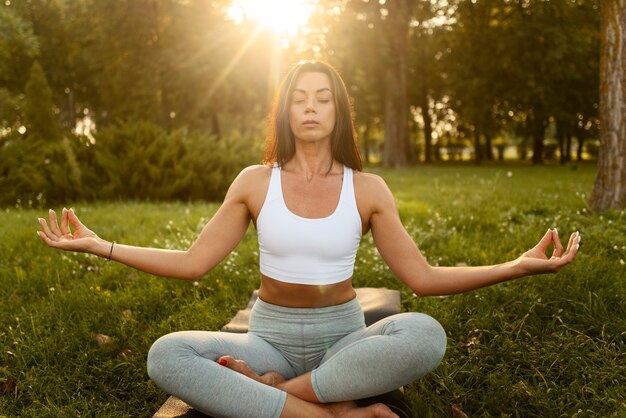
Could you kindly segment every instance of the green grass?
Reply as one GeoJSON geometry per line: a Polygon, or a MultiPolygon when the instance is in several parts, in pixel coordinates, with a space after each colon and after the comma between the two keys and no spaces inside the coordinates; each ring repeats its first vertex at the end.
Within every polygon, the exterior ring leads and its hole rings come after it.
{"type": "MultiPolygon", "coordinates": [[[[356,266],[355,285],[402,289],[404,310],[422,311],[436,317],[448,331],[448,352],[441,366],[432,374],[406,388],[416,416],[450,417],[450,406],[456,402],[470,417],[487,416],[517,417],[626,416],[626,265],[626,212],[593,214],[586,203],[594,178],[594,167],[461,166],[435,167],[379,171],[395,194],[403,222],[431,263],[443,265],[498,263],[515,257],[533,245],[548,227],[558,226],[563,238],[572,230],[581,231],[583,241],[577,261],[557,274],[528,278],[445,298],[417,298],[397,281],[381,261],[369,235],[363,239],[356,266]]],[[[165,333],[186,329],[219,329],[244,305],[251,291],[258,285],[256,238],[252,230],[228,259],[197,284],[157,278],[88,255],[57,252],[44,246],[36,237],[37,219],[47,211],[43,208],[9,208],[0,212],[0,416],[47,417],[104,416],[108,417],[151,416],[167,397],[146,377],[145,362],[150,343],[165,333]],[[113,343],[100,347],[95,339],[98,334],[110,335],[113,343]]],[[[105,238],[131,244],[183,248],[189,245],[216,209],[216,204],[70,203],[86,224],[105,238]]]]}

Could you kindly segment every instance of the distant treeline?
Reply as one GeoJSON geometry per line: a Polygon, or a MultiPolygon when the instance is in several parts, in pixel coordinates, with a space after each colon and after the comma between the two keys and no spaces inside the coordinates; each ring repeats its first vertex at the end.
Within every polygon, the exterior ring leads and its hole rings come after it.
{"type": "Polygon", "coordinates": [[[360,144],[367,161],[395,166],[440,160],[471,159],[479,161],[509,156],[503,151],[516,148],[515,157],[540,163],[545,159],[559,159],[563,164],[573,158],[593,157],[597,150],[599,47],[599,1],[478,0],[410,1],[319,0],[308,31],[295,38],[279,39],[249,21],[237,23],[227,16],[231,0],[10,0],[0,6],[0,204],[42,200],[135,198],[140,199],[213,199],[222,196],[229,181],[246,163],[258,161],[265,117],[279,77],[289,64],[304,58],[323,58],[339,68],[353,97],[360,144]]]}

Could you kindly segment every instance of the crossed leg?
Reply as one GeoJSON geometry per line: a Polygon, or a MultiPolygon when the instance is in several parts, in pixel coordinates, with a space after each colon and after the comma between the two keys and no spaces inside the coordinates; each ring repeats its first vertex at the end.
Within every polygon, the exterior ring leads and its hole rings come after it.
{"type": "MultiPolygon", "coordinates": [[[[427,315],[416,313],[404,313],[387,318],[365,329],[351,333],[336,343],[325,355],[320,366],[315,370],[285,381],[279,373],[256,374],[245,361],[229,356],[223,356],[218,361],[225,366],[258,382],[281,389],[289,394],[282,417],[292,416],[289,408],[294,405],[293,398],[315,404],[322,402],[333,408],[356,408],[352,402],[340,402],[349,399],[358,399],[386,392],[412,382],[436,368],[445,354],[446,338],[445,332],[437,321],[427,315]]],[[[396,416],[386,406],[378,404],[369,410],[361,410],[353,409],[354,413],[370,414],[354,416],[396,416]]],[[[342,411],[343,416],[349,416],[347,411],[342,411]]]]}
{"type": "Polygon", "coordinates": [[[200,411],[213,416],[234,417],[329,418],[333,417],[360,418],[375,417],[390,418],[398,417],[382,404],[359,409],[353,402],[342,402],[330,404],[321,404],[305,400],[276,386],[289,382],[291,386],[311,380],[304,377],[298,378],[281,354],[262,339],[250,334],[237,334],[197,331],[185,331],[166,335],[155,342],[148,355],[148,374],[159,387],[169,393],[178,397],[200,411]],[[220,355],[229,352],[242,360],[235,361],[232,357],[232,370],[219,364],[220,355]],[[270,375],[274,381],[267,381],[270,375]],[[290,380],[283,380],[283,376],[290,380]]]}
{"type": "Polygon", "coordinates": [[[375,418],[398,418],[385,404],[374,404],[367,407],[357,407],[355,403],[351,401],[337,402],[325,404],[320,404],[311,385],[311,371],[286,381],[281,375],[275,372],[268,372],[261,375],[256,373],[245,361],[236,359],[231,356],[223,356],[218,359],[218,363],[232,370],[258,382],[281,389],[288,394],[283,410],[280,416],[281,418],[296,417],[318,417],[375,418]]]}

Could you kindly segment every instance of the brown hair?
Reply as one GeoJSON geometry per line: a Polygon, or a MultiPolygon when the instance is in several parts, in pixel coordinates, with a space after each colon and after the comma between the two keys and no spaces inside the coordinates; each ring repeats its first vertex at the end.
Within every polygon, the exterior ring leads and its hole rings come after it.
{"type": "Polygon", "coordinates": [[[301,73],[312,72],[324,73],[330,78],[335,107],[335,125],[331,135],[331,152],[334,159],[348,167],[358,171],[362,171],[362,160],[357,146],[352,107],[345,84],[338,73],[331,65],[321,61],[313,61],[307,60],[295,64],[283,78],[276,94],[269,118],[269,123],[265,146],[264,163],[282,165],[292,159],[295,153],[295,138],[291,129],[289,119],[289,108],[291,97],[297,78],[301,73]]]}

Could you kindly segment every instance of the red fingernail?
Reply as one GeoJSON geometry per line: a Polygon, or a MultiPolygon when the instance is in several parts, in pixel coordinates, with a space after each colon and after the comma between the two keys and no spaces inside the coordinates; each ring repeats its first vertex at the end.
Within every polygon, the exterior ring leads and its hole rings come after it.
{"type": "Polygon", "coordinates": [[[228,360],[223,359],[219,360],[219,364],[223,366],[227,366],[228,362],[226,361],[228,360]]]}

